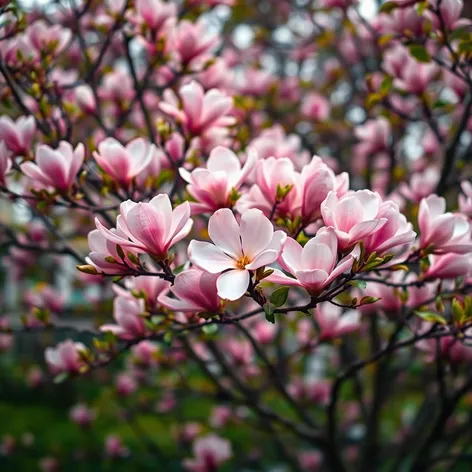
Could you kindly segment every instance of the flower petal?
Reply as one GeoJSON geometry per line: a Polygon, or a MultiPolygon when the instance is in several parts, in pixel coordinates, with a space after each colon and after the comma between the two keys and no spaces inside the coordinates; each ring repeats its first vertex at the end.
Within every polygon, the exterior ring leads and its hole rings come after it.
{"type": "Polygon", "coordinates": [[[212,273],[218,273],[228,269],[235,268],[236,264],[234,260],[227,255],[219,248],[211,243],[193,240],[189,243],[188,252],[188,256],[191,262],[202,270],[212,273]]]}
{"type": "Polygon", "coordinates": [[[247,290],[249,283],[250,276],[248,270],[231,270],[222,274],[218,277],[217,284],[218,295],[223,299],[231,300],[232,301],[237,300],[243,296],[247,290]]]}

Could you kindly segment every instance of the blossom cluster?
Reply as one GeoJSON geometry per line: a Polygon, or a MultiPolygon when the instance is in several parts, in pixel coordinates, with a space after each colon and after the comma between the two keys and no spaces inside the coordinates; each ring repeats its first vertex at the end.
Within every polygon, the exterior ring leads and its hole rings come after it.
{"type": "MultiPolygon", "coordinates": [[[[77,268],[71,288],[78,291],[86,326],[95,334],[91,344],[73,336],[45,349],[44,361],[55,382],[92,374],[126,353],[125,367],[114,379],[115,398],[130,401],[152,387],[159,391],[153,411],[162,414],[175,410],[183,387],[217,398],[207,424],[178,424],[178,439],[188,450],[179,459],[187,471],[213,472],[228,461],[237,460],[232,443],[220,433],[227,427],[254,421],[276,437],[279,429],[298,438],[296,457],[279,437],[284,461],[301,469],[344,472],[347,460],[358,461],[360,470],[378,470],[379,456],[369,465],[369,451],[407,440],[417,424],[404,420],[406,407],[399,412],[402,429],[377,438],[384,398],[382,367],[408,390],[411,385],[398,374],[409,367],[399,352],[406,348],[415,367],[434,372],[445,405],[472,389],[467,366],[472,357],[472,191],[470,161],[472,134],[472,22],[462,17],[463,0],[393,0],[385,3],[372,19],[363,16],[354,0],[285,1],[187,0],[183,2],[156,0],[111,0],[30,12],[0,1],[0,195],[8,205],[9,220],[0,224],[0,239],[11,279],[16,283],[32,282],[16,302],[23,312],[18,319],[0,318],[0,351],[11,350],[17,325],[34,332],[75,321],[67,316],[77,308],[61,282],[63,261],[73,261],[77,268]],[[358,399],[348,400],[340,392],[342,382],[352,380],[358,399]],[[279,414],[270,399],[276,396],[294,411],[279,414]],[[378,361],[371,387],[366,367],[378,361]],[[189,379],[197,369],[211,385],[189,379]],[[321,365],[321,374],[310,374],[310,363],[321,365]],[[29,221],[16,221],[19,206],[29,221]],[[369,430],[356,438],[355,425],[369,430]],[[343,402],[343,419],[335,410],[343,402]]],[[[101,454],[109,460],[124,460],[133,455],[118,435],[109,434],[101,454]]],[[[81,401],[70,410],[70,420],[83,429],[92,428],[98,413],[81,401]]],[[[436,437],[427,437],[410,470],[427,470],[436,437]]],[[[29,383],[39,385],[43,377],[34,370],[29,383]]],[[[42,469],[56,470],[52,460],[42,469]]]]}

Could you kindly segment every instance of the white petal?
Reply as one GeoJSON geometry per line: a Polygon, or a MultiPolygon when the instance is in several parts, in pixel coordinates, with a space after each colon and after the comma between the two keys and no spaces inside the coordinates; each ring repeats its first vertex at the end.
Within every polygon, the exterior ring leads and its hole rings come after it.
{"type": "Polygon", "coordinates": [[[237,300],[242,297],[247,290],[249,283],[249,272],[245,270],[232,270],[221,274],[217,281],[217,287],[219,298],[230,300],[237,300]]]}
{"type": "Polygon", "coordinates": [[[191,262],[198,267],[205,271],[212,273],[218,273],[228,269],[235,268],[236,263],[220,249],[211,243],[192,240],[189,245],[188,250],[188,255],[191,262]]]}
{"type": "Polygon", "coordinates": [[[232,211],[229,209],[220,209],[211,216],[208,227],[209,235],[213,242],[223,251],[227,254],[237,259],[242,256],[241,240],[239,234],[240,230],[232,211]]]}

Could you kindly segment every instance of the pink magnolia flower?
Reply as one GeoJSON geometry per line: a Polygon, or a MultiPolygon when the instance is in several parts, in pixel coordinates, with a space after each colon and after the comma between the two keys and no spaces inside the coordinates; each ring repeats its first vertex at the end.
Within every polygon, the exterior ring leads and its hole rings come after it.
{"type": "Polygon", "coordinates": [[[74,89],[74,98],[76,103],[84,113],[94,113],[96,109],[96,102],[95,97],[92,90],[90,86],[86,85],[80,85],[74,89]]]}
{"type": "Polygon", "coordinates": [[[165,24],[170,20],[176,17],[177,11],[176,5],[172,3],[167,3],[160,0],[136,0],[135,5],[136,15],[133,19],[137,24],[145,25],[154,31],[158,31],[162,29],[165,24]]]}
{"type": "Polygon", "coordinates": [[[214,88],[228,89],[233,82],[234,78],[234,72],[228,66],[225,60],[221,58],[216,58],[211,66],[207,68],[202,72],[197,75],[198,82],[207,90],[214,88]]]}
{"type": "Polygon", "coordinates": [[[460,194],[458,198],[460,211],[465,214],[470,218],[472,217],[472,186],[471,182],[467,181],[463,181],[461,184],[461,189],[463,193],[460,194]]]}
{"type": "Polygon", "coordinates": [[[6,174],[10,171],[12,164],[10,154],[3,141],[1,141],[0,144],[0,185],[6,186],[6,174]]]}
{"type": "Polygon", "coordinates": [[[355,135],[361,142],[357,147],[361,149],[361,153],[365,155],[374,154],[388,149],[391,132],[391,127],[390,122],[386,119],[382,117],[373,120],[369,120],[364,125],[355,127],[355,135]]]}
{"type": "Polygon", "coordinates": [[[135,299],[119,296],[114,298],[113,309],[113,316],[117,324],[101,325],[100,330],[105,332],[110,331],[123,339],[133,339],[143,337],[146,335],[146,328],[143,317],[139,315],[145,312],[144,299],[135,299]]]}
{"type": "MultiPolygon", "coordinates": [[[[416,37],[422,37],[425,33],[425,25],[426,27],[425,15],[419,14],[415,7],[410,8],[399,8],[394,10],[389,14],[381,15],[380,19],[381,31],[385,34],[408,35],[416,37]]],[[[411,2],[410,0],[410,4],[417,3],[417,1],[411,2]]]]}
{"type": "MultiPolygon", "coordinates": [[[[374,251],[380,256],[388,254],[393,254],[398,257],[407,251],[415,239],[416,234],[413,230],[413,226],[400,211],[398,205],[392,201],[385,201],[379,206],[379,210],[375,218],[379,219],[386,220],[385,224],[371,235],[367,236],[363,239],[366,254],[370,254],[374,251]]],[[[394,258],[390,263],[391,265],[398,261],[394,258]]]]}
{"type": "Polygon", "coordinates": [[[178,100],[174,93],[168,88],[164,93],[164,99],[159,105],[161,110],[165,113],[175,118],[181,122],[188,133],[197,136],[205,133],[212,129],[224,128],[231,125],[235,122],[234,118],[228,115],[233,106],[233,99],[217,89],[211,89],[205,93],[202,86],[193,80],[180,88],[179,93],[182,100],[182,109],[180,109],[178,100]]]}
{"type": "Polygon", "coordinates": [[[418,222],[420,230],[420,246],[423,248],[432,247],[435,254],[453,253],[464,254],[472,252],[472,244],[470,230],[470,225],[465,215],[446,212],[446,200],[442,197],[435,195],[431,195],[421,201],[418,216],[418,222]]]}
{"type": "Polygon", "coordinates": [[[242,78],[242,82],[238,88],[240,94],[243,95],[260,96],[266,94],[274,82],[274,77],[271,73],[267,71],[254,68],[249,68],[244,71],[244,75],[242,78]]]}
{"type": "Polygon", "coordinates": [[[422,172],[414,172],[411,176],[408,184],[402,183],[399,187],[399,191],[401,195],[414,202],[420,202],[422,198],[424,198],[432,194],[438,183],[440,175],[438,169],[433,167],[428,167],[422,172]]]}
{"type": "Polygon", "coordinates": [[[237,204],[237,208],[239,212],[243,212],[250,208],[257,208],[264,212],[266,216],[270,215],[277,201],[276,214],[293,216],[299,214],[301,205],[300,185],[302,179],[299,173],[294,170],[293,162],[288,158],[278,158],[271,157],[257,162],[256,169],[256,184],[251,187],[250,191],[242,195],[237,204]],[[282,200],[278,199],[278,188],[283,188],[290,185],[291,189],[282,200]]]}
{"type": "Polygon", "coordinates": [[[211,216],[208,227],[209,235],[214,244],[200,241],[192,240],[188,249],[189,258],[194,265],[207,272],[214,274],[220,274],[217,280],[217,288],[218,294],[222,299],[236,300],[242,297],[248,288],[250,277],[250,272],[267,265],[277,260],[286,239],[286,234],[280,230],[275,232],[271,223],[259,210],[254,209],[244,212],[239,225],[230,209],[220,209],[211,216]]]}
{"type": "Polygon", "coordinates": [[[118,286],[113,286],[116,294],[133,299],[138,296],[144,299],[147,307],[156,308],[158,299],[159,296],[168,292],[170,288],[170,282],[158,277],[142,276],[134,277],[125,281],[125,285],[128,290],[126,290],[118,286]]]}
{"type": "Polygon", "coordinates": [[[413,273],[409,273],[406,277],[402,271],[395,271],[387,278],[383,283],[379,277],[379,282],[368,282],[366,289],[362,291],[362,296],[371,296],[380,299],[374,304],[363,305],[358,309],[364,314],[369,314],[383,311],[395,317],[401,313],[402,306],[416,308],[434,299],[437,283],[426,283],[416,286],[410,284],[418,281],[417,275],[413,273]],[[401,299],[402,290],[389,284],[389,282],[395,284],[404,284],[408,286],[408,299],[405,301],[401,299]]]}
{"type": "Polygon", "coordinates": [[[289,393],[291,393],[295,398],[304,402],[314,403],[325,406],[329,404],[331,389],[331,383],[329,380],[321,379],[316,379],[296,378],[288,387],[289,393]]]}
{"type": "Polygon", "coordinates": [[[319,0],[319,6],[322,8],[339,8],[344,10],[357,3],[357,0],[319,0]]]}
{"type": "Polygon", "coordinates": [[[345,172],[337,176],[333,172],[330,167],[323,162],[321,158],[314,156],[311,162],[303,168],[301,173],[302,181],[302,201],[301,212],[304,224],[307,224],[316,221],[321,215],[321,205],[330,191],[336,191],[338,196],[344,195],[347,191],[349,187],[349,175],[345,172]]]}
{"type": "Polygon", "coordinates": [[[463,102],[466,96],[468,90],[467,83],[462,77],[459,77],[454,73],[448,70],[442,70],[442,78],[444,82],[451,90],[455,95],[459,103],[463,102]]]}
{"type": "Polygon", "coordinates": [[[84,156],[84,146],[80,142],[75,149],[67,141],[61,141],[56,150],[46,145],[41,145],[37,148],[35,157],[36,163],[30,162],[26,162],[21,165],[22,171],[35,182],[45,187],[53,187],[62,192],[66,192],[72,185],[83,162],[84,156]]]}
{"type": "Polygon", "coordinates": [[[315,121],[324,121],[328,119],[330,112],[330,101],[323,96],[316,93],[309,93],[304,99],[302,104],[301,111],[304,116],[315,121]]]}
{"type": "Polygon", "coordinates": [[[214,211],[218,209],[231,206],[230,197],[232,191],[240,188],[256,164],[257,158],[257,153],[253,150],[249,148],[247,160],[242,168],[240,161],[236,154],[229,149],[217,145],[211,152],[205,169],[199,167],[190,173],[182,167],[179,170],[181,176],[188,184],[187,189],[189,193],[198,203],[191,202],[192,213],[196,214],[210,211],[214,211]]]}
{"type": "Polygon", "coordinates": [[[251,331],[254,338],[257,342],[263,345],[272,343],[276,336],[277,331],[277,327],[275,324],[271,323],[266,320],[260,320],[251,327],[251,331]]]}
{"type": "Polygon", "coordinates": [[[443,255],[433,255],[429,256],[430,265],[423,276],[423,280],[446,279],[453,279],[465,276],[470,273],[472,261],[472,257],[470,254],[466,255],[453,253],[448,253],[443,255]]]}
{"type": "Polygon", "coordinates": [[[27,35],[18,34],[18,35],[9,40],[5,43],[0,51],[1,56],[6,64],[13,67],[20,67],[25,64],[29,65],[36,65],[39,60],[39,52],[33,46],[27,35]]]}
{"type": "Polygon", "coordinates": [[[213,274],[194,269],[189,269],[177,275],[172,286],[171,291],[175,296],[175,298],[171,298],[164,293],[159,296],[158,301],[160,304],[174,311],[199,313],[206,312],[216,314],[221,310],[221,301],[217,291],[217,284],[218,274],[213,274]]]}
{"type": "Polygon", "coordinates": [[[378,217],[381,201],[380,196],[376,193],[366,190],[357,191],[349,193],[339,198],[335,192],[330,192],[321,206],[321,213],[326,226],[333,227],[339,243],[339,247],[343,252],[356,244],[356,243],[365,239],[381,229],[387,223],[387,219],[378,217]]]}
{"type": "Polygon", "coordinates": [[[249,366],[253,363],[254,359],[254,349],[251,343],[247,340],[233,339],[228,340],[225,344],[225,348],[229,357],[231,358],[232,362],[239,366],[249,366]]]}
{"type": "Polygon", "coordinates": [[[404,46],[398,43],[394,43],[393,47],[389,48],[383,55],[383,61],[382,65],[384,70],[393,77],[401,77],[405,63],[406,63],[410,56],[408,49],[404,46]]]}
{"type": "Polygon", "coordinates": [[[212,427],[216,429],[221,428],[227,425],[231,419],[233,414],[231,409],[227,406],[221,405],[213,407],[210,414],[209,423],[212,427]]]}
{"type": "MultiPolygon", "coordinates": [[[[109,240],[98,230],[93,230],[88,235],[88,244],[91,251],[86,259],[86,262],[96,268],[99,273],[104,274],[112,274],[129,273],[131,268],[135,268],[135,264],[128,257],[128,252],[137,257],[138,251],[129,248],[128,247],[123,260],[117,250],[117,244],[109,240]],[[110,257],[114,258],[114,263],[106,260],[110,257]]],[[[112,228],[110,231],[123,239],[127,238],[126,234],[119,228],[118,229],[112,228]]]]}
{"type": "Polygon", "coordinates": [[[218,5],[224,5],[231,6],[235,4],[236,0],[188,0],[189,5],[202,6],[207,6],[212,7],[218,5]]]}
{"type": "Polygon", "coordinates": [[[212,433],[196,439],[193,445],[193,450],[194,458],[184,460],[183,464],[186,469],[193,472],[213,472],[217,470],[221,464],[228,460],[232,457],[231,445],[229,441],[221,438],[212,433]]]}
{"type": "Polygon", "coordinates": [[[159,346],[151,341],[144,340],[140,342],[136,345],[131,348],[131,351],[133,355],[133,361],[137,363],[138,365],[147,367],[157,365],[157,355],[159,351],[159,346]]]}
{"type": "Polygon", "coordinates": [[[319,340],[323,341],[342,336],[349,333],[356,331],[360,328],[361,324],[360,314],[358,311],[352,310],[342,313],[342,308],[327,303],[323,303],[314,308],[314,316],[320,330],[319,340]]]}
{"type": "Polygon", "coordinates": [[[48,456],[46,456],[39,461],[38,465],[41,472],[59,472],[60,470],[60,464],[57,458],[48,456]]]}
{"type": "Polygon", "coordinates": [[[301,161],[308,160],[309,156],[306,152],[301,152],[301,138],[295,134],[291,134],[287,136],[282,126],[278,125],[274,125],[273,127],[263,130],[258,137],[251,141],[250,146],[256,150],[260,159],[266,159],[271,157],[278,158],[287,157],[297,163],[301,161]]]}
{"type": "Polygon", "coordinates": [[[150,144],[141,138],[134,139],[125,146],[113,138],[107,138],[98,144],[98,150],[93,153],[95,159],[102,169],[122,186],[127,187],[133,179],[147,167],[151,161],[156,150],[155,146],[150,144]]]}
{"type": "Polygon", "coordinates": [[[95,221],[97,228],[106,239],[125,248],[129,248],[148,253],[163,261],[166,257],[170,247],[186,237],[192,228],[193,222],[190,218],[190,206],[188,202],[181,203],[173,211],[169,197],[165,194],[159,194],[148,203],[141,202],[137,203],[127,200],[120,205],[120,214],[117,219],[117,230],[114,232],[104,227],[97,218],[95,221]]]}
{"type": "Polygon", "coordinates": [[[78,373],[85,364],[81,357],[80,352],[87,350],[84,344],[70,340],[66,340],[66,341],[59,343],[55,348],[49,347],[45,350],[45,359],[49,368],[55,375],[63,372],[74,373],[78,373]]]}
{"type": "Polygon", "coordinates": [[[134,393],[138,389],[138,385],[136,379],[128,373],[124,372],[116,376],[115,383],[116,390],[119,395],[125,397],[130,395],[134,393]]]}
{"type": "Polygon", "coordinates": [[[15,154],[23,155],[28,153],[32,145],[32,141],[36,130],[35,122],[33,116],[18,118],[15,123],[9,116],[2,116],[0,119],[0,141],[4,141],[5,147],[15,154]]]}
{"type": "Polygon", "coordinates": [[[98,89],[99,97],[106,100],[111,100],[116,102],[120,102],[124,100],[131,100],[136,95],[132,78],[129,73],[122,70],[115,70],[105,75],[102,86],[98,89]]]}
{"type": "Polygon", "coordinates": [[[123,445],[120,437],[113,434],[111,434],[106,437],[105,444],[105,451],[107,456],[111,458],[120,458],[126,456],[129,452],[127,447],[123,445]]]}
{"type": "Polygon", "coordinates": [[[31,43],[38,51],[51,50],[56,54],[62,52],[69,42],[72,36],[72,32],[68,29],[64,28],[60,25],[51,25],[42,20],[36,21],[27,28],[26,32],[31,43]]]}
{"type": "Polygon", "coordinates": [[[437,65],[433,63],[427,63],[429,64],[422,63],[410,56],[409,56],[406,63],[403,67],[400,77],[394,80],[394,85],[398,88],[410,93],[417,95],[420,95],[425,92],[428,87],[439,70],[437,65]]]}
{"type": "Polygon", "coordinates": [[[72,407],[69,413],[69,417],[73,422],[82,427],[88,427],[92,423],[95,418],[95,412],[91,410],[88,406],[83,403],[78,403],[72,407]]]}
{"type": "Polygon", "coordinates": [[[299,451],[297,454],[297,459],[303,472],[313,472],[317,471],[320,467],[322,463],[322,456],[320,452],[316,451],[307,450],[305,451],[299,451]]]}
{"type": "Polygon", "coordinates": [[[435,28],[442,29],[443,25],[446,30],[452,31],[455,29],[465,26],[470,25],[470,21],[465,18],[461,19],[460,17],[463,9],[463,0],[430,0],[430,2],[435,9],[439,8],[439,17],[436,13],[428,12],[428,16],[432,21],[435,28]]]}
{"type": "Polygon", "coordinates": [[[218,44],[218,35],[208,33],[208,25],[201,21],[195,23],[185,20],[181,20],[176,27],[173,40],[172,48],[178,55],[182,64],[189,66],[199,66],[209,57],[208,54],[218,44]]]}
{"type": "Polygon", "coordinates": [[[65,295],[52,285],[41,285],[34,290],[30,289],[25,291],[24,296],[24,301],[30,305],[33,306],[45,308],[56,313],[60,313],[64,308],[66,301],[65,295]]]}
{"type": "Polygon", "coordinates": [[[278,261],[282,268],[294,277],[290,277],[277,269],[265,280],[277,284],[299,286],[305,288],[312,296],[320,293],[334,281],[337,277],[351,268],[357,255],[357,250],[346,256],[338,263],[338,241],[334,228],[323,228],[303,247],[292,238],[288,238],[278,261]]]}
{"type": "MultiPolygon", "coordinates": [[[[472,347],[465,344],[453,334],[436,339],[422,339],[415,344],[415,347],[425,353],[425,362],[434,362],[438,355],[447,361],[453,364],[458,364],[464,362],[470,363],[472,360],[472,347]],[[439,343],[439,353],[438,350],[438,341],[439,343]]],[[[420,333],[427,330],[431,327],[431,323],[424,322],[420,328],[420,333]]],[[[468,329],[465,334],[470,335],[470,329],[468,329]]],[[[444,328],[448,330],[450,328],[444,328]]]]}

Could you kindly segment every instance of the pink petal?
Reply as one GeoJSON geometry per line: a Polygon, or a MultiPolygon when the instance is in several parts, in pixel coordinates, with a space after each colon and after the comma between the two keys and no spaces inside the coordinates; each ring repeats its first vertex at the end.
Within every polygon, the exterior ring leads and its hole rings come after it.
{"type": "Polygon", "coordinates": [[[284,285],[297,286],[301,286],[301,283],[295,278],[290,277],[286,275],[281,271],[278,269],[273,269],[274,271],[272,274],[265,279],[264,280],[271,283],[284,285]]]}
{"type": "Polygon", "coordinates": [[[37,165],[32,162],[26,162],[20,165],[22,171],[30,178],[34,181],[37,181],[43,185],[48,186],[53,186],[53,183],[49,177],[45,175],[37,165]]]}
{"type": "Polygon", "coordinates": [[[288,237],[285,243],[284,248],[281,255],[280,262],[283,268],[294,275],[299,270],[302,268],[302,246],[296,241],[292,238],[288,237]]]}
{"type": "Polygon", "coordinates": [[[318,291],[327,285],[328,273],[322,270],[316,269],[314,270],[303,270],[297,271],[295,275],[302,285],[306,288],[311,291],[318,291]]]}
{"type": "Polygon", "coordinates": [[[189,202],[185,201],[174,209],[171,216],[171,223],[170,227],[167,232],[166,236],[167,240],[174,238],[187,224],[191,212],[189,202]]]}
{"type": "Polygon", "coordinates": [[[302,259],[301,261],[303,270],[309,270],[320,269],[329,273],[332,269],[336,262],[337,254],[332,254],[330,247],[325,244],[317,243],[316,236],[306,245],[302,252],[302,259]]]}
{"type": "Polygon", "coordinates": [[[36,154],[36,161],[43,174],[49,177],[54,182],[54,186],[65,190],[68,186],[68,170],[64,159],[59,151],[51,149],[50,146],[42,145],[38,147],[36,154]]]}
{"type": "Polygon", "coordinates": [[[351,243],[359,241],[368,236],[374,233],[385,225],[388,220],[384,218],[377,219],[379,220],[365,221],[357,224],[353,227],[349,233],[351,243]]]}
{"type": "Polygon", "coordinates": [[[207,169],[212,172],[222,171],[228,174],[232,175],[236,175],[240,172],[241,168],[241,164],[239,159],[235,153],[229,149],[222,146],[216,146],[211,152],[209,158],[207,162],[207,169]]]}

